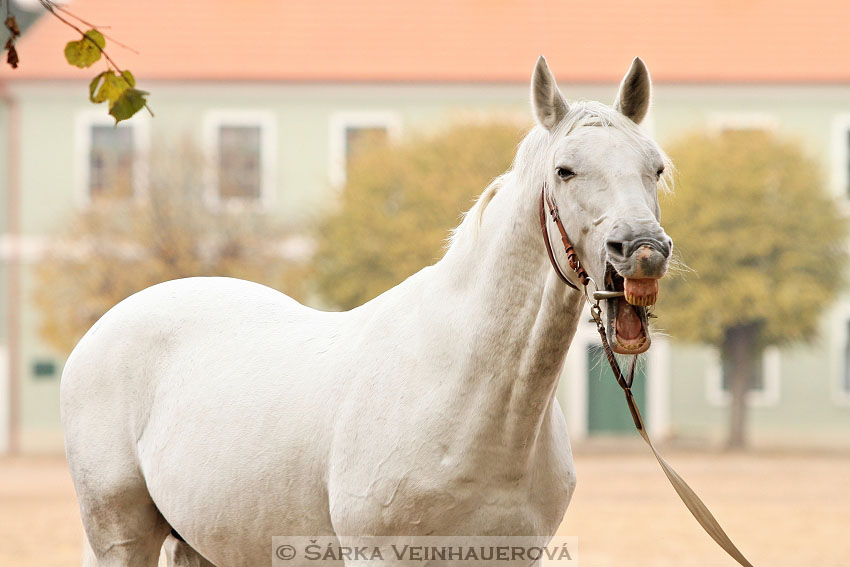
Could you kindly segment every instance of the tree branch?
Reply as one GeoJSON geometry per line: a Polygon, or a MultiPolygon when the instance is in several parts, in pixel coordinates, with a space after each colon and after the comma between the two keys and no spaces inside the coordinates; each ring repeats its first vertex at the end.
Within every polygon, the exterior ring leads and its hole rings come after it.
{"type": "MultiPolygon", "coordinates": [[[[40,4],[57,19],[81,34],[82,37],[97,48],[107,61],[108,65],[112,67],[129,88],[134,88],[125,77],[122,70],[117,64],[101,46],[87,35],[83,30],[73,23],[59,14],[56,10],[60,10],[66,14],[84,23],[89,24],[80,18],[72,14],[67,10],[60,7],[51,0],[39,0],[40,4]]],[[[144,106],[151,116],[155,115],[145,101],[144,106]]],[[[94,25],[92,29],[97,29],[94,25]]]]}

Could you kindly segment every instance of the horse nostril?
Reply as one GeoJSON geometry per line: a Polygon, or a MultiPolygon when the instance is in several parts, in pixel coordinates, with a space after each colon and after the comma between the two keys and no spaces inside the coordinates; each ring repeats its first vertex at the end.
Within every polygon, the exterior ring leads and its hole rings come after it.
{"type": "Polygon", "coordinates": [[[650,237],[646,237],[642,238],[638,238],[624,243],[623,251],[626,257],[630,256],[642,248],[648,248],[654,250],[663,256],[668,257],[671,251],[671,243],[669,239],[661,240],[650,237]]]}
{"type": "Polygon", "coordinates": [[[611,240],[607,242],[607,249],[610,256],[621,258],[625,257],[624,243],[622,242],[611,240]]]}
{"type": "Polygon", "coordinates": [[[661,240],[657,241],[657,245],[653,247],[660,252],[664,257],[669,257],[671,253],[672,249],[672,240],[668,237],[661,240]]]}

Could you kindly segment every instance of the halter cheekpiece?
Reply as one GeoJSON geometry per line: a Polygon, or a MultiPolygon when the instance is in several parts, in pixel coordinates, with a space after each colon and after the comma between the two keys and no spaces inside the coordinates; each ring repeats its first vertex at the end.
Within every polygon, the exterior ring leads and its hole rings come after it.
{"type": "Polygon", "coordinates": [[[562,223],[557,206],[547,194],[547,185],[544,183],[541,189],[539,204],[539,219],[544,241],[549,259],[556,273],[563,282],[575,290],[580,289],[568,279],[561,269],[553,253],[546,223],[546,209],[547,205],[553,222],[557,227],[561,235],[561,239],[564,246],[570,268],[574,271],[582,286],[586,287],[591,280],[587,273],[584,269],[562,223]]]}

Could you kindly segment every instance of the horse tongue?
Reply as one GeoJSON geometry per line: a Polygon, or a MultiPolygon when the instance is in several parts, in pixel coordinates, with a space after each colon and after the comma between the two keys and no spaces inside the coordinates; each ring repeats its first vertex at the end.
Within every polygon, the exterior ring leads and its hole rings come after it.
{"type": "Polygon", "coordinates": [[[617,311],[616,324],[616,332],[619,337],[626,340],[633,340],[640,337],[642,329],[642,324],[640,318],[633,307],[621,301],[617,311]]]}
{"type": "Polygon", "coordinates": [[[624,283],[624,289],[626,301],[632,305],[645,306],[653,305],[657,302],[658,288],[658,280],[651,278],[635,279],[625,278],[624,283]]]}

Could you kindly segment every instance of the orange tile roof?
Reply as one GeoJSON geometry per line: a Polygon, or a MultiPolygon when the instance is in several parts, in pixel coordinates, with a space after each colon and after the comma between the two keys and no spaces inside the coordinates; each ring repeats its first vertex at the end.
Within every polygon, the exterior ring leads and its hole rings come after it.
{"type": "MultiPolygon", "coordinates": [[[[526,82],[538,54],[545,54],[561,81],[617,81],[635,54],[645,58],[655,80],[671,82],[850,82],[850,2],[839,0],[598,0],[594,1],[536,0],[207,0],[203,2],[160,0],[133,2],[110,0],[74,0],[68,7],[79,17],[110,27],[104,31],[138,50],[140,55],[112,46],[108,50],[119,63],[143,79],[458,82],[526,82]]],[[[45,14],[19,42],[20,68],[14,72],[3,64],[0,79],[92,78],[92,70],[77,70],[64,63],[63,47],[76,33],[45,14]]]]}

